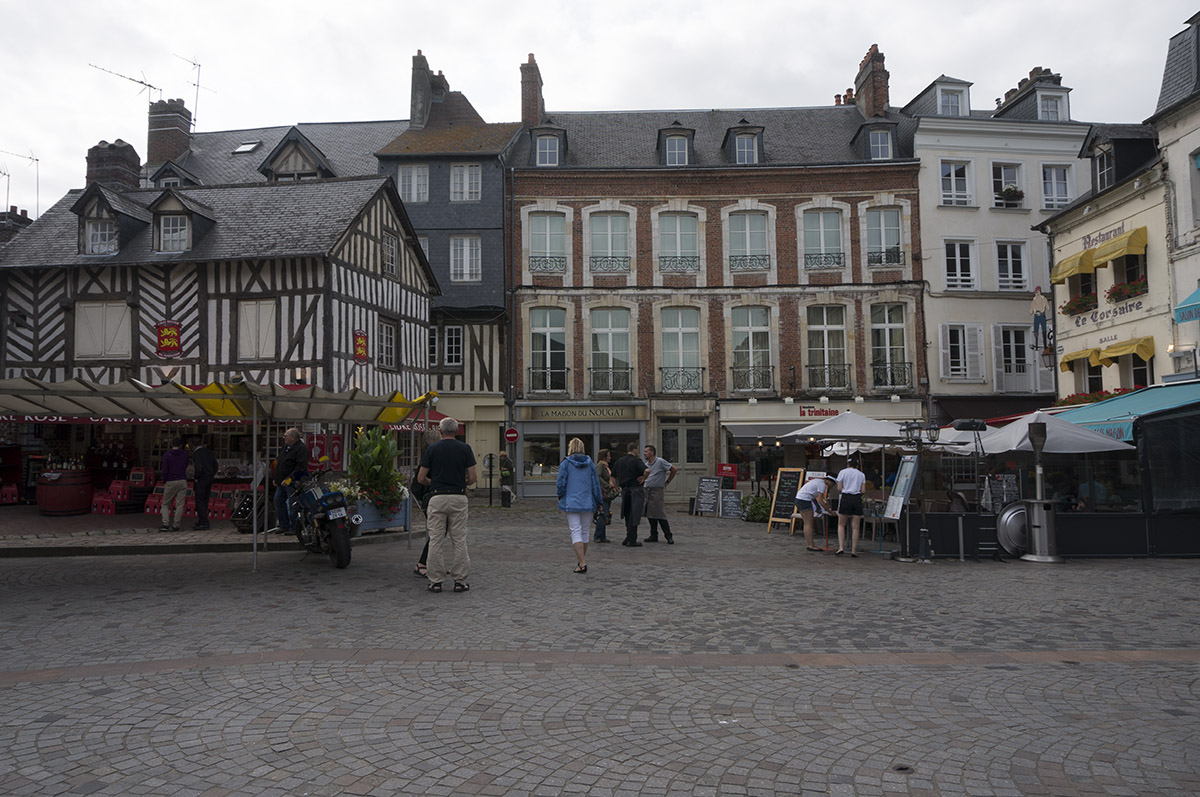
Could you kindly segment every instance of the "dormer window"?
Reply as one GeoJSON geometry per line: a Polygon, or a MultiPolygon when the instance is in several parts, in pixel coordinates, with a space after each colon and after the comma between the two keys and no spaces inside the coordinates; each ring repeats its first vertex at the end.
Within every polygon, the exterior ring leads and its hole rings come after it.
{"type": "Polygon", "coordinates": [[[938,87],[938,110],[940,116],[966,116],[969,112],[969,106],[965,89],[938,87]]]}
{"type": "Polygon", "coordinates": [[[115,221],[96,219],[86,221],[86,231],[85,250],[87,254],[110,254],[117,251],[117,243],[116,226],[115,221]]]}
{"type": "Polygon", "coordinates": [[[688,165],[688,141],[685,136],[677,135],[668,135],[665,140],[666,165],[671,166],[684,166],[688,165]]]}
{"type": "Polygon", "coordinates": [[[159,252],[183,252],[189,250],[189,230],[188,217],[184,215],[164,215],[159,218],[159,252]]]}
{"type": "Polygon", "coordinates": [[[869,131],[869,152],[871,160],[886,160],[892,158],[892,154],[891,131],[887,129],[878,129],[869,131]]]}
{"type": "Polygon", "coordinates": [[[178,187],[182,186],[179,177],[167,177],[161,179],[159,182],[159,188],[178,187]]]}
{"type": "Polygon", "coordinates": [[[536,140],[537,144],[537,157],[536,164],[540,167],[553,167],[559,165],[559,140],[557,136],[553,135],[539,135],[536,140]]]}
{"type": "Polygon", "coordinates": [[[246,142],[242,142],[238,147],[233,150],[232,154],[246,154],[254,152],[260,145],[262,141],[248,141],[246,142]]]}
{"type": "Polygon", "coordinates": [[[1101,191],[1113,185],[1115,178],[1115,161],[1111,149],[1100,149],[1094,157],[1095,171],[1095,191],[1101,191]]]}
{"type": "Polygon", "coordinates": [[[1066,100],[1066,95],[1061,93],[1038,92],[1038,119],[1045,121],[1068,121],[1069,117],[1067,113],[1066,100]]]}
{"type": "Polygon", "coordinates": [[[743,165],[754,164],[758,163],[758,138],[755,134],[749,133],[744,133],[736,135],[736,163],[743,165]]]}

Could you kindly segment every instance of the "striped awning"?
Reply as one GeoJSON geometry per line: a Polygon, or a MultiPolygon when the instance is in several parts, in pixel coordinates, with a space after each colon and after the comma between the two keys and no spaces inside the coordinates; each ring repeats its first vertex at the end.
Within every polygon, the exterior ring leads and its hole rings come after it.
{"type": "Polygon", "coordinates": [[[1085,359],[1093,366],[1100,364],[1100,356],[1099,349],[1095,348],[1091,348],[1065,354],[1060,361],[1060,371],[1067,372],[1072,369],[1072,363],[1078,360],[1085,359]]]}
{"type": "Polygon", "coordinates": [[[1114,363],[1117,358],[1130,354],[1135,354],[1145,361],[1150,360],[1154,355],[1154,338],[1149,336],[1132,339],[1107,346],[1099,352],[1099,363],[1104,366],[1108,366],[1114,363]]]}
{"type": "Polygon", "coordinates": [[[1143,226],[1116,237],[1095,248],[1093,258],[1096,267],[1101,267],[1113,260],[1126,255],[1140,255],[1145,253],[1148,239],[1147,228],[1143,226]]]}
{"type": "Polygon", "coordinates": [[[1056,284],[1063,284],[1067,278],[1083,273],[1091,273],[1095,270],[1094,259],[1095,249],[1089,249],[1066,257],[1056,263],[1051,275],[1051,283],[1056,284]]]}

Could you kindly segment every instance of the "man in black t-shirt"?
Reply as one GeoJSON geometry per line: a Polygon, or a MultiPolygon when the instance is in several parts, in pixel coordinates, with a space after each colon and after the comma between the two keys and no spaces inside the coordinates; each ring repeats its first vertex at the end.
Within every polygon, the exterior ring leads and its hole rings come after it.
{"type": "Polygon", "coordinates": [[[454,418],[443,418],[439,425],[443,439],[427,448],[421,460],[417,478],[419,482],[428,487],[427,530],[429,549],[426,566],[430,592],[441,592],[443,580],[448,572],[453,580],[455,593],[469,590],[467,579],[469,564],[467,545],[468,502],[465,488],[476,483],[476,462],[471,446],[456,439],[459,424],[454,418]],[[453,549],[453,561],[448,571],[445,565],[443,547],[448,536],[453,549]]]}
{"type": "Polygon", "coordinates": [[[644,504],[644,490],[642,486],[647,468],[643,460],[638,455],[639,443],[633,442],[627,445],[627,454],[616,461],[612,467],[612,473],[622,491],[622,508],[621,513],[626,525],[626,536],[621,545],[629,547],[639,547],[643,544],[638,541],[638,529],[644,504]]]}

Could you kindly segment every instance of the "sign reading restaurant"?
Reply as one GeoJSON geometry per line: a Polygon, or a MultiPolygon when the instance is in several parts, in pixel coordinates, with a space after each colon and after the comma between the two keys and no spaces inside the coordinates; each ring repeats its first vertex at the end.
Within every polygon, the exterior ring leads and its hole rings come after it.
{"type": "Polygon", "coordinates": [[[1081,241],[1084,250],[1091,249],[1107,241],[1117,237],[1125,233],[1125,224],[1123,221],[1120,225],[1114,228],[1094,234],[1083,235],[1081,241]]]}

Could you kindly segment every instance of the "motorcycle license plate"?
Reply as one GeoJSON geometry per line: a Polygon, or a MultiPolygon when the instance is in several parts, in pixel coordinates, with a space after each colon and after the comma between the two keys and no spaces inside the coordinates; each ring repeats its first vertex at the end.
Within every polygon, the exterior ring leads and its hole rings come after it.
{"type": "Polygon", "coordinates": [[[346,508],[331,508],[328,513],[328,517],[332,519],[345,518],[347,514],[346,508]]]}

